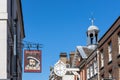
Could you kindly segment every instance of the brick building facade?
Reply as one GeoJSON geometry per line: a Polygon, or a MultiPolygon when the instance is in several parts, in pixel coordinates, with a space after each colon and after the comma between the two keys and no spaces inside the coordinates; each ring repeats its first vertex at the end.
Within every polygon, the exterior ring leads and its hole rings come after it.
{"type": "MultiPolygon", "coordinates": [[[[77,46],[75,52],[70,53],[70,59],[67,60],[67,61],[71,68],[79,68],[79,71],[77,73],[80,75],[75,75],[75,79],[73,80],[120,80],[120,15],[118,18],[113,24],[102,37],[99,41],[98,39],[98,35],[99,31],[98,27],[93,24],[93,20],[90,21],[92,21],[92,25],[90,26],[89,27],[87,31],[87,40],[88,38],[87,45],[85,46],[77,46]]],[[[62,54],[60,59],[65,61],[66,63],[66,57],[65,53],[64,55],[62,54]]]]}
{"type": "MultiPolygon", "coordinates": [[[[118,17],[118,18],[113,24],[102,37],[99,41],[98,39],[98,35],[99,29],[98,30],[97,26],[92,25],[88,28],[87,33],[87,35],[88,41],[86,46],[77,46],[76,51],[74,56],[76,56],[72,64],[74,64],[74,67],[77,67],[81,70],[78,72],[80,75],[80,79],[83,80],[106,80],[104,79],[111,80],[120,80],[120,17],[118,17]]],[[[92,23],[93,25],[93,20],[92,23]]]]}
{"type": "Polygon", "coordinates": [[[104,79],[109,79],[120,80],[120,16],[109,29],[103,36],[99,41],[99,48],[98,46],[99,52],[99,57],[100,55],[99,59],[99,63],[100,63],[99,67],[100,71],[100,75],[99,75],[101,80],[104,79]]]}

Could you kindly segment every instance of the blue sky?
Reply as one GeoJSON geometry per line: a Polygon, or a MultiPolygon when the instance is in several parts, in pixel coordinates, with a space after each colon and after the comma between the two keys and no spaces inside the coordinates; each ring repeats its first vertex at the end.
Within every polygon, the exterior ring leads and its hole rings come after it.
{"type": "Polygon", "coordinates": [[[57,61],[59,58],[60,51],[61,52],[67,52],[68,55],[70,52],[75,50],[76,46],[81,45],[86,45],[87,39],[86,32],[91,23],[89,19],[91,16],[91,14],[92,12],[95,19],[94,24],[100,29],[99,38],[102,36],[120,15],[120,0],[22,0],[23,14],[24,20],[25,32],[26,38],[23,40],[28,41],[43,44],[43,48],[41,48],[42,52],[42,73],[24,73],[23,71],[23,80],[49,80],[49,74],[50,72],[49,67],[54,65],[57,61]]]}

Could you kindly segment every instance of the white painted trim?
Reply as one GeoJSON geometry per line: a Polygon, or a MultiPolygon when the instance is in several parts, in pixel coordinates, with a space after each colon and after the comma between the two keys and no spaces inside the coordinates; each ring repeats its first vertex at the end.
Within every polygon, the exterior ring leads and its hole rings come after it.
{"type": "Polygon", "coordinates": [[[80,71],[79,68],[66,68],[67,71],[80,71]]]}

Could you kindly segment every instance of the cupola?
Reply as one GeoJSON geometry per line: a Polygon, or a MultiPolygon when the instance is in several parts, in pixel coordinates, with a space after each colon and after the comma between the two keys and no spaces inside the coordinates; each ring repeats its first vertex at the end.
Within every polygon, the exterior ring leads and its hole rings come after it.
{"type": "Polygon", "coordinates": [[[87,36],[88,40],[87,38],[87,44],[88,48],[93,49],[95,49],[97,46],[98,42],[98,38],[99,28],[98,27],[94,25],[94,19],[91,19],[91,25],[88,27],[87,32],[87,36]]]}

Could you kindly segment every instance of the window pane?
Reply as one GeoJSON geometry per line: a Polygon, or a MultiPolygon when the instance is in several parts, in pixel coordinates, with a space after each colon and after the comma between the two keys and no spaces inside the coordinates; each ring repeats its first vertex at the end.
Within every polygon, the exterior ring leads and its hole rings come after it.
{"type": "Polygon", "coordinates": [[[120,55],[120,32],[118,35],[118,45],[119,49],[118,47],[119,51],[118,49],[120,55]]]}
{"type": "Polygon", "coordinates": [[[120,53],[120,43],[119,45],[119,55],[120,53]]]}
{"type": "Polygon", "coordinates": [[[87,70],[87,78],[88,80],[90,76],[88,75],[90,75],[89,72],[89,67],[87,70]]]}
{"type": "Polygon", "coordinates": [[[118,41],[120,45],[120,32],[118,35],[118,41]]]}
{"type": "Polygon", "coordinates": [[[108,45],[108,49],[109,61],[113,60],[112,59],[112,44],[111,41],[108,45]]]}
{"type": "Polygon", "coordinates": [[[105,66],[104,65],[104,54],[102,49],[101,51],[101,67],[105,66]]]}
{"type": "Polygon", "coordinates": [[[94,64],[94,74],[98,73],[97,72],[97,61],[95,61],[94,64]]]}

